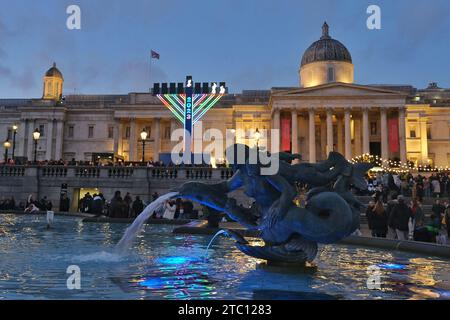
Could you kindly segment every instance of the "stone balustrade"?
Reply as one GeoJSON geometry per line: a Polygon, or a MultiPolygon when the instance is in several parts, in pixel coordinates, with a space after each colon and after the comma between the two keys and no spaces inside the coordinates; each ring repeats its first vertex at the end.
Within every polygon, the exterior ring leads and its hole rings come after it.
{"type": "Polygon", "coordinates": [[[17,201],[23,201],[31,194],[36,198],[46,196],[51,200],[55,207],[59,206],[59,201],[62,185],[66,185],[68,194],[70,199],[79,198],[82,190],[90,190],[90,192],[102,192],[107,199],[111,199],[116,190],[120,190],[124,194],[129,191],[133,196],[138,196],[147,201],[155,191],[161,194],[168,192],[188,181],[196,181],[213,184],[231,178],[234,171],[230,168],[188,167],[113,167],[107,166],[103,167],[85,166],[20,166],[9,165],[0,167],[0,196],[10,197],[14,196],[17,201]]]}

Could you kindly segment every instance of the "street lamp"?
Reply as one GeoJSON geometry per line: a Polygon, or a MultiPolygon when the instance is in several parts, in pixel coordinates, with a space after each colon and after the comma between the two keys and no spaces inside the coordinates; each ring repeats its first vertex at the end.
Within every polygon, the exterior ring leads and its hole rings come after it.
{"type": "Polygon", "coordinates": [[[8,139],[3,143],[3,144],[5,152],[4,155],[4,159],[5,165],[8,161],[8,151],[11,146],[11,144],[8,139]]]}
{"type": "Polygon", "coordinates": [[[15,155],[16,140],[16,136],[18,128],[18,126],[17,125],[13,125],[12,127],[13,131],[13,136],[12,153],[12,158],[14,161],[15,155]]]}
{"type": "Polygon", "coordinates": [[[256,140],[257,150],[259,150],[259,141],[261,137],[261,135],[258,128],[257,128],[254,134],[254,139],[256,140]]]}
{"type": "Polygon", "coordinates": [[[148,134],[145,129],[145,127],[140,134],[143,147],[142,150],[142,162],[145,162],[145,146],[146,140],[148,136],[148,134]]]}
{"type": "Polygon", "coordinates": [[[39,130],[40,129],[35,129],[34,133],[33,131],[34,148],[34,163],[38,162],[37,161],[37,153],[38,141],[40,138],[41,134],[39,130]]]}

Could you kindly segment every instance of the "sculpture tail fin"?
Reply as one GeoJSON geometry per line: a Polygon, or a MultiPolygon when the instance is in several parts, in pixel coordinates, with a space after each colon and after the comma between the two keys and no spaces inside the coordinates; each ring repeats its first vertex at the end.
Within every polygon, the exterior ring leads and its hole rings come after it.
{"type": "Polygon", "coordinates": [[[366,190],[367,188],[367,182],[364,178],[366,174],[370,169],[374,167],[374,165],[370,163],[358,163],[353,165],[353,169],[351,177],[351,183],[357,188],[361,190],[366,190]]]}

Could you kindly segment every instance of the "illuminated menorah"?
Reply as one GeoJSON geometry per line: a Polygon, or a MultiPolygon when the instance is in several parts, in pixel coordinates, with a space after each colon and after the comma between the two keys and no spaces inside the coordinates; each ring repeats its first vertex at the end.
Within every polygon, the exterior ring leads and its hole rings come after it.
{"type": "Polygon", "coordinates": [[[218,83],[211,83],[211,87],[208,83],[197,83],[193,84],[192,76],[187,76],[185,84],[181,83],[176,84],[171,82],[169,87],[167,83],[154,83],[153,94],[157,96],[160,100],[184,126],[183,152],[191,154],[191,150],[193,135],[193,127],[211,108],[219,102],[226,92],[225,82],[218,83]]]}

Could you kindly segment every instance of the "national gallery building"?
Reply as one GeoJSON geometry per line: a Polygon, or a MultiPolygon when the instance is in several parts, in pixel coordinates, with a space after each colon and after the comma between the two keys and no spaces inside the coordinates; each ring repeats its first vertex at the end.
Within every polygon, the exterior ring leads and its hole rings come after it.
{"type": "MultiPolygon", "coordinates": [[[[301,154],[305,161],[313,162],[325,159],[329,151],[339,151],[349,159],[364,154],[378,155],[385,160],[409,161],[417,165],[428,165],[445,168],[450,165],[450,89],[440,89],[436,83],[431,83],[425,90],[406,85],[363,85],[354,83],[354,67],[350,52],[342,43],[330,36],[328,25],[324,23],[322,30],[322,36],[305,51],[299,66],[299,87],[244,91],[239,94],[227,94],[202,117],[202,132],[212,128],[221,130],[224,136],[227,129],[245,133],[237,138],[237,142],[255,145],[254,133],[275,129],[280,129],[280,150],[301,154]]],[[[94,155],[101,154],[128,161],[141,161],[143,150],[140,134],[144,128],[148,134],[145,146],[145,160],[162,161],[166,162],[175,143],[171,141],[171,133],[182,125],[159,99],[151,93],[131,93],[124,95],[63,95],[64,76],[54,64],[45,74],[43,81],[43,96],[39,99],[0,99],[0,152],[4,153],[3,140],[13,141],[16,130],[15,156],[33,160],[35,149],[34,132],[37,128],[40,133],[36,150],[37,160],[93,160],[94,155]]],[[[259,141],[270,149],[271,141],[259,141]]]]}

